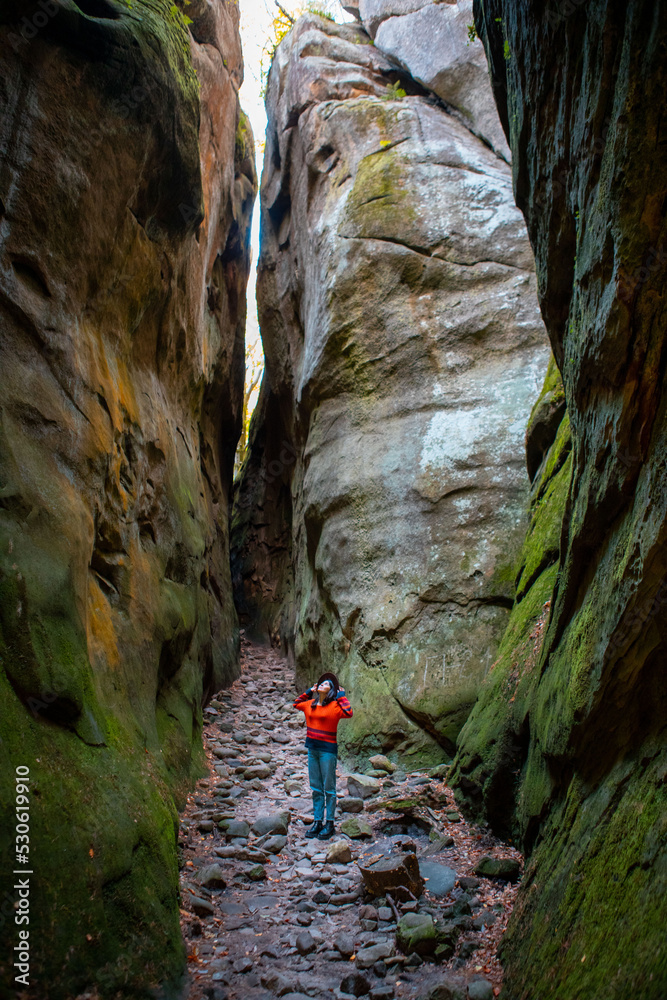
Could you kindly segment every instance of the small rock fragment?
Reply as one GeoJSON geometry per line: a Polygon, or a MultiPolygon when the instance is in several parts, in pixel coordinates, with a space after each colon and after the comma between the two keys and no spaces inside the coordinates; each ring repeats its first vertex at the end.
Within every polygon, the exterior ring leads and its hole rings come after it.
{"type": "Polygon", "coordinates": [[[262,844],[262,849],[270,854],[279,854],[285,847],[287,843],[287,839],[286,836],[272,836],[262,844]]]}
{"type": "Polygon", "coordinates": [[[221,867],[217,864],[212,864],[200,869],[197,878],[198,883],[205,888],[212,889],[224,889],[226,886],[226,881],[221,867]]]}
{"type": "Polygon", "coordinates": [[[356,997],[364,996],[369,994],[371,986],[369,979],[364,974],[357,972],[353,972],[342,979],[340,986],[341,991],[356,997]]]}
{"type": "Polygon", "coordinates": [[[213,905],[208,901],[199,897],[191,896],[190,899],[190,904],[191,908],[196,915],[200,917],[209,917],[213,915],[215,911],[213,905]]]}
{"type": "Polygon", "coordinates": [[[295,945],[300,955],[305,956],[309,954],[315,950],[317,946],[316,943],[311,935],[307,930],[297,935],[295,945]]]}
{"type": "Polygon", "coordinates": [[[348,933],[340,933],[334,940],[334,947],[340,954],[346,958],[350,957],[354,952],[354,939],[352,935],[348,933]]]}

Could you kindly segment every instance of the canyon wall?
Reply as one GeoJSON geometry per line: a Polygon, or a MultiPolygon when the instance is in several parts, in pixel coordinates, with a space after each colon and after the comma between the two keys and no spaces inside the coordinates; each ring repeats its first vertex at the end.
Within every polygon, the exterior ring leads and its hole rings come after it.
{"type": "Polygon", "coordinates": [[[360,24],[340,25],[313,15],[300,19],[276,52],[267,87],[268,131],[261,190],[262,236],[257,292],[267,371],[251,429],[249,454],[236,492],[232,547],[233,576],[239,612],[251,635],[282,642],[304,684],[326,669],[339,673],[356,711],[339,735],[350,758],[381,749],[416,763],[439,762],[449,753],[496,653],[514,598],[515,560],[523,539],[528,491],[524,444],[525,427],[548,365],[548,348],[537,301],[533,260],[523,221],[513,202],[510,167],[489,138],[480,138],[492,116],[500,133],[486,76],[486,108],[457,109],[466,63],[485,59],[479,40],[469,45],[464,13],[472,20],[470,5],[439,6],[457,49],[435,95],[383,52],[360,24]]]}
{"type": "Polygon", "coordinates": [[[87,988],[102,996],[138,996],[155,983],[178,980],[185,960],[179,925],[176,841],[178,806],[201,763],[202,702],[238,672],[238,625],[231,595],[227,524],[234,451],[240,428],[244,370],[245,289],[249,266],[249,227],[256,186],[253,139],[237,101],[242,72],[237,5],[229,0],[196,0],[176,6],[166,0],[63,0],[49,3],[4,2],[0,14],[0,215],[0,630],[2,865],[0,979],[7,986],[13,978],[13,901],[15,767],[30,771],[31,989],[44,998],[70,997],[87,988]]]}
{"type": "Polygon", "coordinates": [[[476,24],[487,51],[497,103],[511,148],[515,196],[525,216],[536,259],[541,306],[563,383],[553,368],[529,434],[535,478],[531,500],[531,526],[522,557],[523,577],[499,657],[461,734],[453,780],[465,811],[518,838],[529,855],[526,873],[501,951],[507,973],[503,993],[514,999],[552,997],[660,1000],[667,990],[667,809],[666,794],[667,520],[665,370],[667,320],[664,289],[667,276],[667,163],[662,109],[667,78],[667,8],[648,2],[613,3],[597,0],[545,8],[529,0],[515,4],[486,0],[475,5],[476,24]]]}

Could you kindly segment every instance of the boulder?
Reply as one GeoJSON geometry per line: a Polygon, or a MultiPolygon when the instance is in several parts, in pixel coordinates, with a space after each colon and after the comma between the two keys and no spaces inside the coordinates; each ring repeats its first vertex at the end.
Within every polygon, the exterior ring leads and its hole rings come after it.
{"type": "Polygon", "coordinates": [[[266,879],[267,875],[266,870],[263,865],[257,864],[246,872],[247,877],[252,881],[262,881],[266,879]]]}
{"type": "Polygon", "coordinates": [[[248,780],[259,779],[261,780],[270,777],[272,772],[270,767],[263,763],[258,765],[254,765],[245,769],[243,773],[244,779],[248,780]]]}
{"type": "Polygon", "coordinates": [[[362,798],[353,796],[346,796],[339,799],[338,803],[342,812],[353,813],[359,813],[363,811],[364,807],[364,801],[362,798]]]}
{"type": "Polygon", "coordinates": [[[494,1000],[494,993],[492,983],[484,979],[478,979],[468,983],[468,1000],[494,1000]]]}
{"type": "Polygon", "coordinates": [[[308,931],[305,931],[298,934],[296,938],[296,948],[300,955],[307,956],[316,949],[317,945],[314,939],[308,931]]]}
{"type": "Polygon", "coordinates": [[[339,933],[334,940],[334,947],[343,957],[348,958],[354,953],[355,949],[354,936],[349,933],[339,933]]]}
{"type": "Polygon", "coordinates": [[[463,978],[451,973],[446,973],[436,985],[431,988],[428,992],[421,995],[417,1000],[467,1000],[467,993],[466,982],[463,978]]]}
{"type": "Polygon", "coordinates": [[[370,992],[371,984],[368,977],[359,972],[354,972],[345,976],[339,985],[342,992],[355,997],[367,996],[370,992]]]}
{"type": "Polygon", "coordinates": [[[215,909],[211,902],[200,897],[199,897],[193,895],[189,897],[190,907],[195,914],[200,917],[209,917],[214,915],[215,909]]]}

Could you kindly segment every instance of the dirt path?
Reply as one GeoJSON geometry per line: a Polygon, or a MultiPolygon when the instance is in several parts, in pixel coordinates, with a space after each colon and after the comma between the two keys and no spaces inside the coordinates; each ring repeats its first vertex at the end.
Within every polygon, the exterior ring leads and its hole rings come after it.
{"type": "MultiPolygon", "coordinates": [[[[243,674],[231,689],[221,692],[206,712],[205,747],[210,764],[208,777],[199,782],[182,817],[180,837],[183,934],[187,943],[191,984],[189,1000],[268,1000],[279,995],[294,1000],[370,995],[373,1000],[426,997],[437,984],[449,983],[450,990],[436,995],[457,1000],[498,996],[502,973],[495,952],[516,894],[515,885],[473,877],[474,867],[483,855],[521,860],[519,853],[457,818],[453,795],[443,782],[422,772],[386,774],[379,793],[364,800],[362,813],[341,812],[332,842],[304,839],[304,832],[312,817],[302,714],[290,707],[297,692],[285,662],[275,652],[242,642],[243,674]],[[435,863],[418,904],[408,900],[397,909],[430,914],[434,920],[454,921],[454,955],[438,964],[427,957],[405,955],[395,946],[396,916],[391,906],[364,893],[358,865],[414,848],[421,863],[435,863]],[[354,839],[340,834],[340,822],[348,819],[370,823],[372,836],[354,839]],[[326,861],[330,847],[343,840],[353,860],[326,861]],[[281,825],[280,813],[290,813],[287,829],[281,825]],[[409,799],[413,805],[397,807],[392,801],[409,799]]],[[[347,796],[347,772],[339,760],[338,773],[339,806],[347,796]]]]}

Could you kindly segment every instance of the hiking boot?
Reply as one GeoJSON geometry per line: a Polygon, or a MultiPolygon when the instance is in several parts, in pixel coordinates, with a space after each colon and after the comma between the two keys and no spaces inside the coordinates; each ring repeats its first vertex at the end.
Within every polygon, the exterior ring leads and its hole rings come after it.
{"type": "Polygon", "coordinates": [[[317,839],[322,840],[327,840],[331,838],[334,834],[334,821],[327,821],[322,828],[317,834],[317,839]]]}
{"type": "Polygon", "coordinates": [[[314,821],[312,825],[308,828],[305,834],[305,838],[312,838],[318,836],[323,827],[323,823],[320,821],[314,821]]]}

